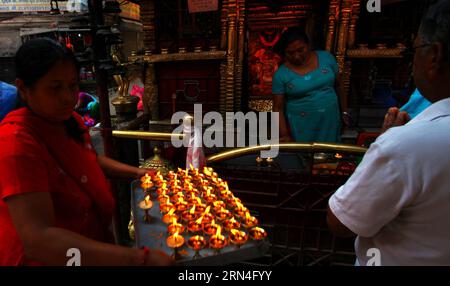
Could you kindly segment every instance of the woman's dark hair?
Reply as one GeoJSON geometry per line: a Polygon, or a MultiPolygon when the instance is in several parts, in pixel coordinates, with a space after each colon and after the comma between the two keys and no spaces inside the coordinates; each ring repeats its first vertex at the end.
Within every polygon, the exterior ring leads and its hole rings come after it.
{"type": "Polygon", "coordinates": [[[291,27],[284,31],[279,40],[274,47],[273,51],[282,57],[286,56],[285,55],[285,49],[286,49],[288,45],[295,41],[299,40],[305,42],[303,43],[309,44],[309,39],[305,32],[301,29],[298,27],[291,27]]]}
{"type": "MultiPolygon", "coordinates": [[[[61,61],[69,61],[74,64],[78,75],[79,67],[78,63],[72,51],[59,43],[49,38],[37,38],[25,42],[17,51],[14,59],[16,72],[16,78],[21,79],[26,87],[31,87],[40,79],[48,73],[55,64],[61,61]]],[[[83,143],[83,135],[84,131],[80,128],[75,118],[71,117],[67,120],[63,122],[69,135],[69,136],[78,141],[83,143]]]]}
{"type": "Polygon", "coordinates": [[[17,51],[14,59],[16,71],[16,78],[20,79],[24,82],[25,86],[30,87],[46,74],[47,74],[52,67],[58,62],[63,61],[69,61],[73,63],[78,71],[78,64],[74,55],[71,50],[57,42],[49,38],[40,38],[27,41],[17,51]]]}

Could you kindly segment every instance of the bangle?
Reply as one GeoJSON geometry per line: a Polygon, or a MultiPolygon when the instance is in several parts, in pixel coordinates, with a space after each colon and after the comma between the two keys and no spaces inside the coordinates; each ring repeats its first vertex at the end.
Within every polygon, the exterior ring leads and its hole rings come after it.
{"type": "Polygon", "coordinates": [[[141,262],[141,266],[145,266],[147,263],[148,253],[149,255],[150,249],[147,247],[145,246],[142,248],[143,252],[143,258],[141,262]]]}

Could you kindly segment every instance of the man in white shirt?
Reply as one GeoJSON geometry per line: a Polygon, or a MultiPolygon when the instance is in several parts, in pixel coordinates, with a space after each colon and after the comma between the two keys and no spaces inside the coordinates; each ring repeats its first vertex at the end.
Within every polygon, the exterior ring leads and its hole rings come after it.
{"type": "MultiPolygon", "coordinates": [[[[413,71],[416,84],[423,96],[433,104],[405,125],[389,129],[372,144],[358,167],[349,179],[330,199],[327,219],[330,229],[338,235],[345,236],[357,235],[355,247],[359,265],[450,265],[450,0],[443,0],[432,6],[423,19],[415,45],[414,67],[413,71]]],[[[398,113],[400,122],[404,114],[398,113]]]]}

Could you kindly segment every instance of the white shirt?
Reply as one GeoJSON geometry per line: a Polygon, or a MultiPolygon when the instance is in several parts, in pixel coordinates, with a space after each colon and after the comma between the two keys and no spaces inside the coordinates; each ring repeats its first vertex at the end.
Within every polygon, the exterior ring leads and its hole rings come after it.
{"type": "Polygon", "coordinates": [[[404,126],[389,129],[372,144],[358,167],[345,185],[341,186],[330,199],[329,206],[337,218],[352,231],[358,235],[355,244],[356,253],[360,265],[367,265],[368,260],[372,261],[371,247],[380,250],[381,265],[450,265],[450,97],[433,104],[404,126]]]}

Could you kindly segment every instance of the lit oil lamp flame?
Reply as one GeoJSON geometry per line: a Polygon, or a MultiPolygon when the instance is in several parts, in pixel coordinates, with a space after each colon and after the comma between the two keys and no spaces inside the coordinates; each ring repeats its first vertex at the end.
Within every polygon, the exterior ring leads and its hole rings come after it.
{"type": "Polygon", "coordinates": [[[217,200],[219,201],[215,201],[213,202],[214,210],[218,211],[226,206],[226,205],[223,201],[217,200]]]}
{"type": "Polygon", "coordinates": [[[224,236],[222,235],[221,234],[221,228],[219,225],[217,228],[216,234],[215,234],[210,238],[209,243],[210,247],[214,249],[219,250],[226,246],[226,240],[224,236]]]}
{"type": "MultiPolygon", "coordinates": [[[[188,245],[189,247],[197,252],[202,249],[206,246],[206,241],[204,237],[199,235],[194,235],[196,236],[192,236],[188,241],[188,245]]],[[[195,255],[198,256],[198,253],[195,255]]]]}
{"type": "Polygon", "coordinates": [[[162,213],[166,213],[170,212],[170,210],[174,209],[174,205],[171,203],[169,202],[171,201],[166,201],[165,203],[161,203],[160,206],[160,210],[162,213]]]}
{"type": "Polygon", "coordinates": [[[178,223],[176,218],[172,218],[172,222],[173,223],[169,224],[168,229],[169,234],[180,233],[182,233],[184,230],[184,226],[182,224],[178,223]]]}
{"type": "Polygon", "coordinates": [[[195,168],[192,164],[191,162],[190,165],[190,169],[192,170],[196,169],[195,168]]]}
{"type": "Polygon", "coordinates": [[[193,205],[194,206],[190,209],[189,213],[191,214],[194,214],[195,212],[196,205],[193,205]]]}
{"type": "Polygon", "coordinates": [[[230,232],[230,241],[234,244],[235,244],[239,247],[243,244],[248,240],[248,235],[243,231],[242,231],[235,229],[231,229],[230,232]]]}
{"type": "Polygon", "coordinates": [[[253,227],[255,228],[250,229],[249,233],[252,238],[252,239],[257,240],[261,240],[267,237],[267,233],[263,228],[257,227],[253,227]]]}
{"type": "Polygon", "coordinates": [[[258,220],[254,217],[252,216],[247,212],[245,215],[245,226],[248,228],[252,227],[258,224],[258,220]]]}
{"type": "Polygon", "coordinates": [[[180,236],[178,232],[175,232],[175,233],[167,238],[166,242],[169,247],[175,249],[181,247],[184,243],[185,241],[183,236],[180,236]]]}
{"type": "Polygon", "coordinates": [[[150,205],[151,202],[150,197],[149,195],[145,196],[144,202],[145,200],[145,205],[148,205],[146,206],[150,205]]]}
{"type": "Polygon", "coordinates": [[[237,222],[233,216],[231,219],[225,221],[223,224],[225,228],[225,229],[229,230],[236,229],[240,227],[240,223],[238,221],[237,222]]]}
{"type": "Polygon", "coordinates": [[[142,181],[141,187],[145,189],[151,188],[153,185],[152,180],[151,182],[151,178],[147,172],[144,177],[143,175],[142,179],[141,177],[141,183],[142,181]]]}
{"type": "Polygon", "coordinates": [[[335,155],[336,160],[337,159],[342,159],[343,157],[341,154],[337,153],[335,155]]]}
{"type": "Polygon", "coordinates": [[[200,218],[194,221],[190,221],[188,224],[188,230],[194,233],[199,231],[203,228],[203,224],[202,223],[203,217],[200,217],[200,218]]]}
{"type": "Polygon", "coordinates": [[[217,216],[220,220],[224,220],[230,217],[231,215],[230,211],[222,207],[216,214],[217,216]]]}
{"type": "Polygon", "coordinates": [[[174,216],[176,218],[178,217],[174,214],[176,210],[176,208],[171,208],[169,212],[168,213],[164,215],[162,219],[164,223],[169,224],[174,216]]]}
{"type": "Polygon", "coordinates": [[[205,224],[204,226],[204,230],[207,235],[214,235],[216,233],[218,226],[219,225],[215,224],[215,220],[213,218],[212,221],[210,224],[205,224]]]}

